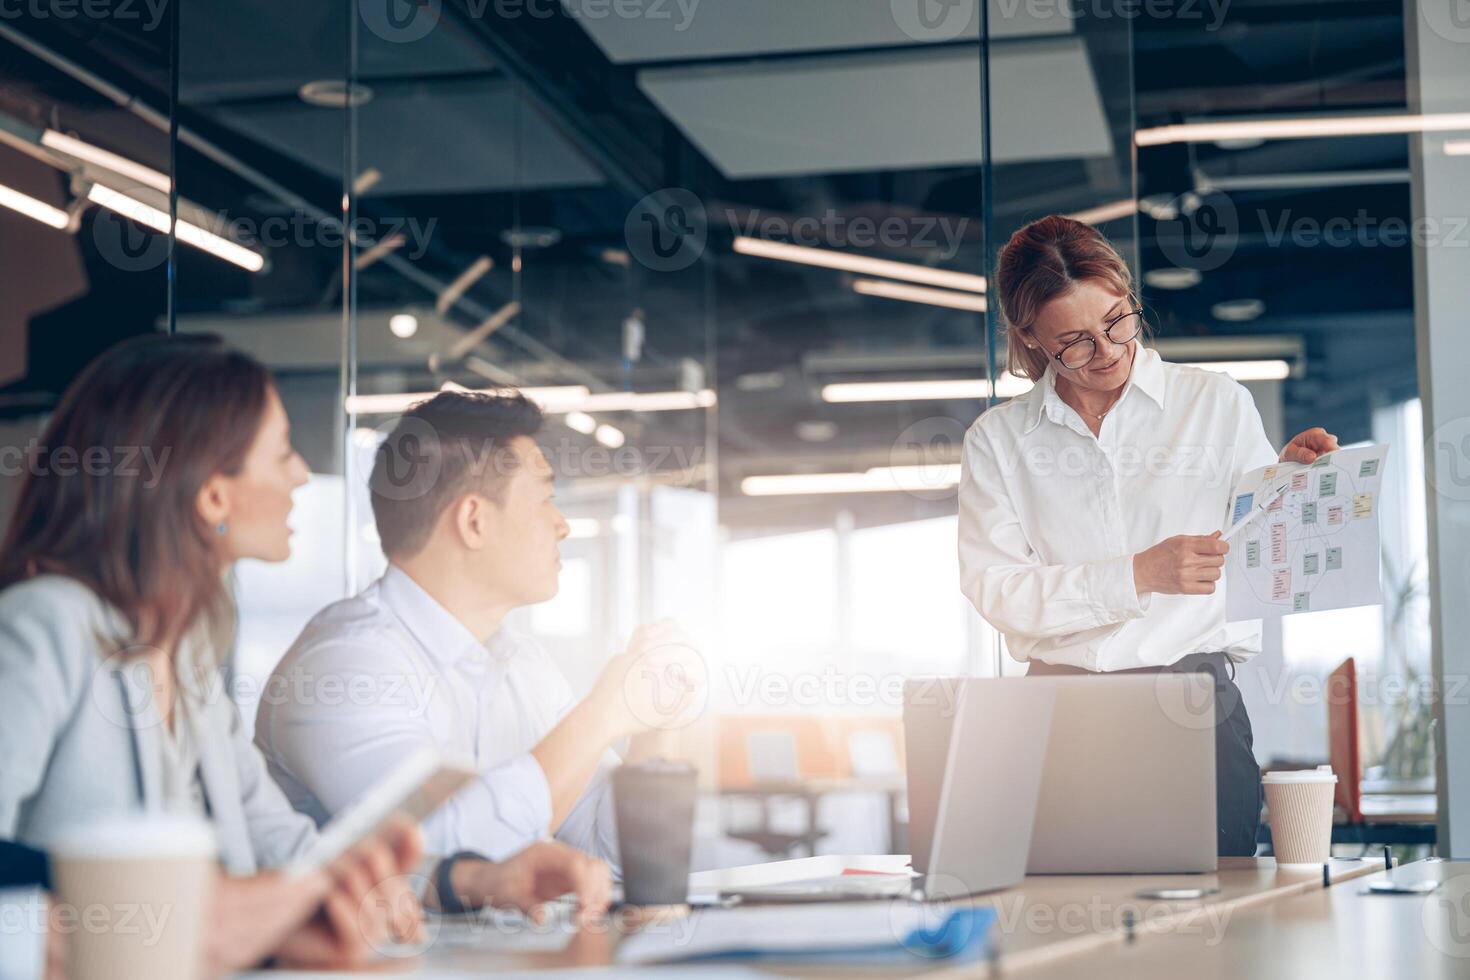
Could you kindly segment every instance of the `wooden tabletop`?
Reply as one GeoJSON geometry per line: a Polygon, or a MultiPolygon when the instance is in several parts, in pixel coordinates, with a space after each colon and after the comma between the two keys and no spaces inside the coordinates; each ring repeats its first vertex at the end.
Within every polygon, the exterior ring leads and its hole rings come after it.
{"type": "Polygon", "coordinates": [[[1138,980],[1219,980],[1247,977],[1289,977],[1301,980],[1400,977],[1422,980],[1470,976],[1470,863],[1431,860],[1400,866],[1390,874],[1400,881],[1431,879],[1442,882],[1437,891],[1424,896],[1363,894],[1368,881],[1389,876],[1381,870],[1371,876],[1327,890],[1316,889],[1239,911],[1230,917],[1220,942],[1178,933],[1117,945],[1085,958],[1060,960],[1036,975],[1051,980],[1093,980],[1100,976],[1125,976],[1138,980]]]}
{"type": "MultiPolygon", "coordinates": [[[[1115,957],[1139,947],[1165,943],[1182,950],[1237,945],[1239,924],[1256,910],[1323,893],[1321,869],[1279,870],[1271,859],[1225,859],[1214,874],[1114,876],[1032,876],[1014,888],[972,900],[995,908],[997,919],[992,937],[997,955],[989,962],[954,963],[916,958],[897,967],[890,963],[876,969],[760,963],[762,973],[811,978],[923,974],[935,980],[989,975],[993,969],[1023,970],[1047,977],[1062,969],[1071,977],[1074,962],[1092,978],[1100,974],[1099,957],[1115,957]],[[1216,887],[1220,892],[1197,901],[1162,901],[1137,897],[1145,888],[1216,887]]],[[[645,914],[628,911],[595,924],[530,927],[523,924],[476,922],[440,926],[428,951],[418,957],[384,964],[386,973],[414,975],[552,970],[610,965],[620,937],[644,925],[645,914]]],[[[1330,865],[1335,894],[1357,891],[1349,881],[1383,870],[1382,862],[1335,861],[1330,865]]],[[[903,863],[901,857],[846,858],[855,865],[881,871],[903,863]]],[[[756,867],[719,873],[719,878],[770,879],[756,867]]],[[[779,876],[791,880],[802,876],[801,861],[786,863],[779,876]]],[[[637,967],[638,975],[677,973],[679,965],[661,968],[637,967]]],[[[697,928],[697,921],[674,922],[664,917],[659,925],[669,928],[697,928]]],[[[816,858],[823,872],[830,872],[833,858],[816,858]]],[[[1470,926],[1467,922],[1466,946],[1470,949],[1470,926]]],[[[1180,976],[1176,962],[1170,980],[1180,976]]]]}

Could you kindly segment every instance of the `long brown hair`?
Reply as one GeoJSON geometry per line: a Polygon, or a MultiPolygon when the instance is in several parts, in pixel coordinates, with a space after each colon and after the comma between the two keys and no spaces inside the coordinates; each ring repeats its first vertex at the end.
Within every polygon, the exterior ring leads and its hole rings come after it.
{"type": "Polygon", "coordinates": [[[1062,215],[1053,215],[1029,223],[1014,233],[1000,252],[996,277],[1001,313],[1007,327],[1009,371],[1039,382],[1051,360],[1044,350],[1028,348],[1020,335],[1030,330],[1041,308],[1053,299],[1071,291],[1081,281],[1093,281],[1120,295],[1133,294],[1132,274],[1125,260],[1096,228],[1062,215]]]}
{"type": "Polygon", "coordinates": [[[68,576],[85,584],[120,613],[133,634],[118,641],[146,645],[176,642],[206,616],[212,628],[225,624],[232,612],[216,549],[217,530],[206,526],[196,507],[200,489],[213,475],[238,473],[263,421],[272,383],[268,371],[253,358],[225,346],[218,338],[197,335],[180,337],[147,336],[122,342],[95,359],[66,390],[34,453],[0,555],[0,589],[46,572],[68,576]]]}

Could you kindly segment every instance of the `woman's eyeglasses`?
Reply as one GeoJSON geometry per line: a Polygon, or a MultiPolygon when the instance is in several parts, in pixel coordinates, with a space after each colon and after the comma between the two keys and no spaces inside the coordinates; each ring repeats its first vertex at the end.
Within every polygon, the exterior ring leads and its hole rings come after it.
{"type": "MultiPolygon", "coordinates": [[[[1097,352],[1097,344],[1095,338],[1089,335],[1072,342],[1050,356],[1068,370],[1078,370],[1085,367],[1095,359],[1097,352]]],[[[1114,318],[1103,331],[1108,340],[1115,345],[1126,345],[1138,337],[1142,330],[1143,310],[1135,309],[1114,318]]]]}

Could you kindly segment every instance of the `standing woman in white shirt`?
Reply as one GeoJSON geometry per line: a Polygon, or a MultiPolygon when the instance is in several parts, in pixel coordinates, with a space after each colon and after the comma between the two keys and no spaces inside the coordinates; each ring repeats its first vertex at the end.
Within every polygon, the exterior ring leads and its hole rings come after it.
{"type": "MultiPolygon", "coordinates": [[[[1233,487],[1243,473],[1278,460],[1248,391],[1226,375],[1163,362],[1140,342],[1145,324],[1127,264],[1096,228],[1055,215],[1020,228],[1001,251],[996,280],[1001,311],[1008,328],[1010,370],[1036,382],[1031,392],[984,412],[966,434],[960,495],[961,589],[985,619],[1004,634],[1011,656],[1028,663],[1030,676],[1130,671],[1206,671],[1215,678],[1218,842],[1221,855],[1253,855],[1262,796],[1249,719],[1234,682],[1235,666],[1261,650],[1259,622],[1226,623],[1223,591],[1217,590],[1229,544],[1219,539],[1233,487]]],[[[1316,427],[1293,438],[1279,458],[1307,463],[1338,447],[1335,437],[1316,427]]]]}

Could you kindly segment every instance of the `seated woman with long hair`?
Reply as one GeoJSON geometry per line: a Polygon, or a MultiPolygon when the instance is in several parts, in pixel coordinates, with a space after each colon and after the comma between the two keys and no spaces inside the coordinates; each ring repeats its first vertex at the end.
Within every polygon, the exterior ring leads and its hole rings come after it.
{"type": "MultiPolygon", "coordinates": [[[[0,837],[44,849],[50,830],[98,815],[153,811],[195,814],[212,822],[222,865],[234,877],[280,867],[303,853],[317,836],[313,821],[293,810],[268,773],[220,679],[234,639],[234,610],[226,575],[240,558],[279,562],[290,555],[292,491],[307,481],[307,466],[291,445],[287,414],[265,367],[210,337],[153,337],[128,340],[96,359],[68,389],[40,440],[0,553],[0,817],[0,837]]],[[[547,897],[574,890],[593,911],[606,906],[607,867],[580,854],[550,844],[536,845],[502,865],[468,861],[450,882],[459,897],[476,904],[509,904],[532,910],[547,897]]],[[[358,929],[371,936],[413,938],[419,910],[405,883],[418,850],[400,839],[338,869],[336,887],[357,900],[358,929]],[[376,886],[373,903],[359,900],[376,886]]],[[[276,906],[271,887],[258,883],[251,891],[225,889],[226,899],[276,906]]],[[[307,960],[329,959],[345,950],[328,942],[326,956],[304,955],[307,960]]],[[[298,939],[309,950],[321,950],[320,936],[298,939]]],[[[327,895],[318,905],[327,912],[342,904],[327,895]]],[[[344,949],[360,957],[361,943],[344,949]]]]}

